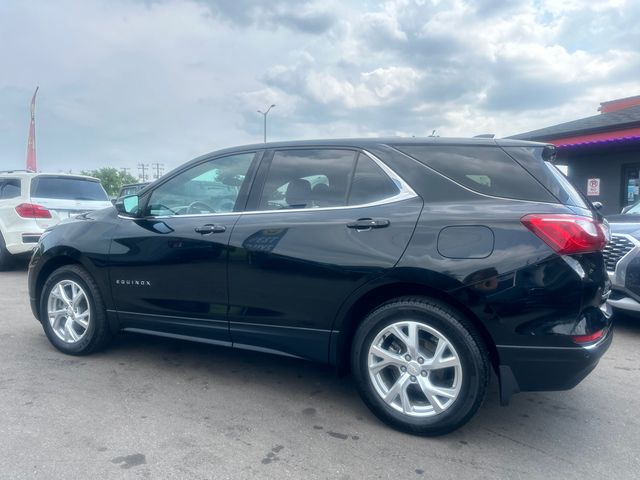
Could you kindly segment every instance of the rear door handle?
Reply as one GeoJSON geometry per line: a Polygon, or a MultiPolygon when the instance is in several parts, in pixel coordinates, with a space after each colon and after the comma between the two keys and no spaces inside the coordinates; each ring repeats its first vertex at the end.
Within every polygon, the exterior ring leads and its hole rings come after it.
{"type": "Polygon", "coordinates": [[[216,233],[222,233],[226,231],[226,227],[224,225],[206,224],[195,228],[195,232],[205,235],[216,233]]]}
{"type": "Polygon", "coordinates": [[[366,218],[362,218],[352,222],[348,223],[346,227],[358,230],[367,230],[375,228],[384,228],[390,226],[390,221],[387,219],[378,219],[366,218]]]}

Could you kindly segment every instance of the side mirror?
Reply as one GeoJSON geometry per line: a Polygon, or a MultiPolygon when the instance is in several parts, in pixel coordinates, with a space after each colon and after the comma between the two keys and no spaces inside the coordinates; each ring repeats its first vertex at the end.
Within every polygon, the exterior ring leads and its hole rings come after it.
{"type": "Polygon", "coordinates": [[[593,207],[597,210],[601,210],[603,208],[603,204],[601,202],[597,201],[592,203],[593,207]]]}
{"type": "Polygon", "coordinates": [[[131,195],[123,197],[117,199],[115,203],[115,207],[118,212],[119,213],[127,216],[136,217],[139,215],[139,199],[138,195],[131,195]]]}
{"type": "Polygon", "coordinates": [[[633,206],[634,205],[629,205],[625,207],[624,207],[621,212],[621,214],[626,214],[633,206]]]}

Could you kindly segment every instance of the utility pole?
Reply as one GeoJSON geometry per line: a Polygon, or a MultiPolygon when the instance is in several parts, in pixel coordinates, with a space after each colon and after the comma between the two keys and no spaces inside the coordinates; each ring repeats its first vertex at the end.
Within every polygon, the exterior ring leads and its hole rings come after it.
{"type": "Polygon", "coordinates": [[[131,168],[127,167],[125,167],[120,169],[121,173],[126,174],[130,174],[131,168]]]}
{"type": "Polygon", "coordinates": [[[138,165],[138,169],[140,173],[140,178],[142,182],[146,182],[147,180],[147,171],[149,168],[148,164],[140,163],[138,165]]]}
{"type": "Polygon", "coordinates": [[[264,123],[263,124],[263,139],[265,144],[267,140],[267,116],[270,110],[276,106],[277,105],[273,104],[264,112],[260,110],[256,111],[263,115],[263,119],[264,123]]]}
{"type": "Polygon", "coordinates": [[[160,163],[152,163],[151,166],[155,171],[154,179],[159,179],[162,175],[164,172],[164,164],[160,163]]]}

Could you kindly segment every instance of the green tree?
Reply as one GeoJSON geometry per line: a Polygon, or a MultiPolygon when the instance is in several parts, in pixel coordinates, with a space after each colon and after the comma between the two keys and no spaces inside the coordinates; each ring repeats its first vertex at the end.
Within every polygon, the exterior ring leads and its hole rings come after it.
{"type": "Polygon", "coordinates": [[[130,174],[124,171],[120,171],[112,167],[105,167],[95,170],[82,171],[81,174],[98,178],[109,196],[113,197],[117,196],[122,186],[127,184],[136,183],[140,181],[130,174]]]}

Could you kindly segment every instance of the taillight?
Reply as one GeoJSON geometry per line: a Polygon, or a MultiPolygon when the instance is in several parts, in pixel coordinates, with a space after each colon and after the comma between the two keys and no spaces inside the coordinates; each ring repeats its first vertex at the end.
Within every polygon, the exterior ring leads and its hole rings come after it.
{"type": "Polygon", "coordinates": [[[564,214],[532,214],[524,216],[521,220],[524,225],[552,248],[557,253],[565,255],[592,252],[602,250],[607,242],[605,228],[599,223],[590,218],[581,216],[564,214]]]}
{"type": "Polygon", "coordinates": [[[51,218],[51,214],[49,210],[42,206],[35,204],[26,203],[22,203],[15,207],[15,209],[19,216],[23,218],[51,218]]]}
{"type": "Polygon", "coordinates": [[[581,344],[592,343],[602,338],[605,334],[605,329],[603,329],[591,334],[587,335],[574,335],[570,337],[574,343],[581,344]]]}

